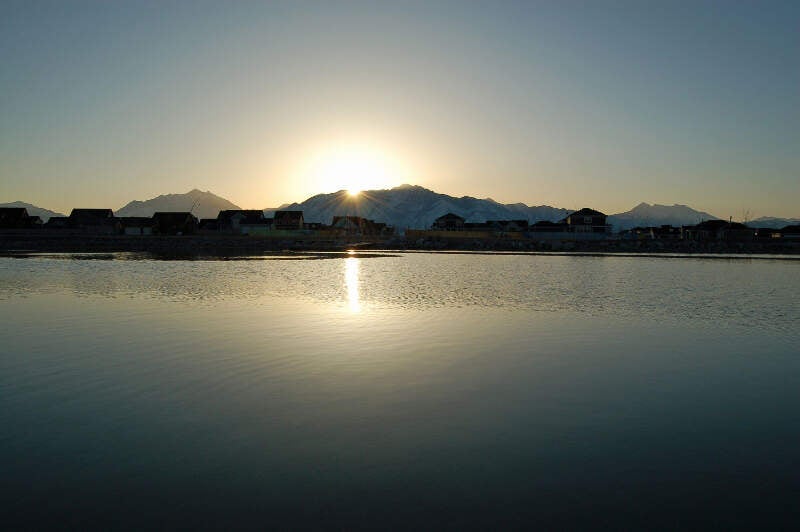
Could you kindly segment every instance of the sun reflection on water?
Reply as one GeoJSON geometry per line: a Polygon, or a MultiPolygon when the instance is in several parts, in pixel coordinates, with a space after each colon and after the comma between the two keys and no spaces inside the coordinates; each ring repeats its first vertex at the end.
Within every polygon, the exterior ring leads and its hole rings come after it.
{"type": "Polygon", "coordinates": [[[350,257],[345,260],[345,284],[347,289],[347,293],[349,308],[351,312],[356,313],[360,312],[361,308],[359,297],[359,259],[354,257],[350,257]]]}

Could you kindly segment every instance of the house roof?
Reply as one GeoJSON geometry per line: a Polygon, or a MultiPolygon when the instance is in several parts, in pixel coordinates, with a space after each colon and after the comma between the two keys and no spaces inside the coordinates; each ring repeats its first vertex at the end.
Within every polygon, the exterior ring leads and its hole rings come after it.
{"type": "Polygon", "coordinates": [[[282,216],[288,216],[299,217],[303,215],[303,211],[301,210],[279,210],[275,212],[275,216],[281,215],[282,216]]]}
{"type": "Polygon", "coordinates": [[[106,219],[113,218],[114,214],[112,209],[94,209],[76,208],[71,211],[69,218],[73,219],[77,218],[88,219],[106,219]]]}
{"type": "Polygon", "coordinates": [[[731,222],[724,220],[707,220],[700,223],[695,226],[695,229],[716,231],[722,229],[752,229],[747,226],[743,224],[736,222],[731,222]]]}
{"type": "Polygon", "coordinates": [[[7,221],[13,221],[22,220],[28,218],[28,213],[26,208],[22,207],[7,207],[3,208],[0,208],[0,220],[7,221]]]}
{"type": "Polygon", "coordinates": [[[303,218],[303,211],[299,210],[279,210],[274,213],[274,217],[275,223],[279,223],[284,224],[288,223],[290,224],[299,223],[303,218]]]}
{"type": "Polygon", "coordinates": [[[268,223],[267,220],[263,215],[263,212],[256,210],[257,214],[247,214],[240,220],[239,224],[251,225],[255,225],[271,223],[271,219],[268,223]]]}
{"type": "Polygon", "coordinates": [[[599,211],[589,208],[583,208],[579,210],[572,213],[568,216],[606,216],[605,214],[599,211]]]}
{"type": "Polygon", "coordinates": [[[152,220],[161,223],[185,223],[192,220],[197,221],[196,217],[189,212],[156,212],[153,216],[152,220]]]}
{"type": "Polygon", "coordinates": [[[466,220],[462,217],[455,214],[451,212],[448,212],[448,213],[437,218],[436,221],[453,220],[459,220],[463,221],[466,220]]]}
{"type": "Polygon", "coordinates": [[[245,218],[257,218],[262,219],[264,218],[263,211],[257,210],[223,210],[219,212],[217,219],[219,221],[228,221],[234,216],[238,214],[242,215],[245,218]]]}

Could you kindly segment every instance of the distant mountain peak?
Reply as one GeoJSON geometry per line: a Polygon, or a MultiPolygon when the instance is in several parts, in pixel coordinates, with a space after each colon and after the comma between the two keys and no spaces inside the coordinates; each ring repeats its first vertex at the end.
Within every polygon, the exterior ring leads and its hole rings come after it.
{"type": "Polygon", "coordinates": [[[220,210],[239,209],[239,207],[228,200],[208,191],[202,191],[195,188],[184,194],[175,193],[169,194],[164,194],[148,200],[133,200],[117,211],[116,215],[121,217],[136,216],[151,217],[155,212],[190,211],[199,218],[216,218],[220,210]]]}
{"type": "Polygon", "coordinates": [[[608,221],[613,227],[617,231],[639,226],[643,227],[652,226],[669,225],[676,226],[696,224],[704,220],[718,219],[718,217],[703,211],[698,211],[685,205],[673,204],[672,206],[642,202],[629,211],[609,216],[608,221]]]}

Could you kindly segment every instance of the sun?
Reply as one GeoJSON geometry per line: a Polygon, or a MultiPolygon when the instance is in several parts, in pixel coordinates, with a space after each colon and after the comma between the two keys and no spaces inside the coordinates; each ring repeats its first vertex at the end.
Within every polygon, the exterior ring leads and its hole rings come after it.
{"type": "Polygon", "coordinates": [[[400,164],[382,150],[365,144],[335,144],[319,152],[313,159],[310,170],[310,184],[319,192],[331,192],[343,190],[351,197],[355,198],[364,191],[388,188],[401,184],[403,175],[400,164]]]}

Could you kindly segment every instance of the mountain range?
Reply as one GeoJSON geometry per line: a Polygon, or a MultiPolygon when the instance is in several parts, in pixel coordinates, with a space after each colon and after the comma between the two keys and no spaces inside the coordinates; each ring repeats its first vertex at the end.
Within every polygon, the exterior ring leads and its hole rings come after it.
{"type": "Polygon", "coordinates": [[[627,212],[610,215],[607,221],[617,231],[638,227],[649,227],[665,225],[679,226],[696,224],[705,220],[719,219],[717,217],[706,212],[695,210],[685,205],[675,204],[671,206],[656,204],[651,205],[643,202],[627,212]]]}
{"type": "Polygon", "coordinates": [[[800,225],[800,218],[788,218],[766,217],[760,217],[746,223],[747,226],[754,227],[782,228],[791,225],[800,225]]]}
{"type": "Polygon", "coordinates": [[[563,218],[572,211],[548,206],[528,206],[524,204],[501,204],[490,199],[479,199],[467,196],[457,198],[429,190],[420,186],[402,185],[391,189],[363,191],[355,197],[344,191],[315,195],[300,203],[294,203],[281,206],[282,209],[302,210],[306,221],[329,223],[334,215],[353,215],[384,222],[401,230],[408,228],[427,228],[440,216],[449,212],[457,214],[469,221],[481,222],[487,220],[514,219],[524,219],[529,221],[546,220],[554,221],[563,218]]]}
{"type": "MultiPolygon", "coordinates": [[[[529,206],[522,203],[502,204],[490,199],[479,199],[467,196],[458,198],[434,192],[419,186],[404,185],[388,190],[365,191],[355,198],[344,191],[313,196],[301,203],[282,205],[283,209],[303,210],[305,220],[329,223],[333,215],[355,215],[385,222],[401,230],[408,228],[428,228],[438,216],[451,212],[462,217],[469,222],[480,222],[488,220],[516,219],[526,220],[530,223],[544,220],[555,222],[561,220],[576,209],[567,209],[548,206],[529,206]]],[[[684,205],[665,206],[641,203],[629,211],[608,216],[608,221],[617,231],[643,225],[689,225],[717,217],[706,212],[698,211],[684,205]]]]}
{"type": "MultiPolygon", "coordinates": [[[[330,223],[333,216],[349,215],[360,216],[392,225],[401,231],[407,228],[429,228],[436,218],[449,212],[459,215],[471,222],[482,222],[488,220],[521,219],[533,223],[544,220],[556,222],[575,210],[542,205],[530,206],[523,203],[503,204],[488,198],[480,199],[468,196],[454,197],[414,185],[402,185],[391,189],[364,191],[355,197],[344,191],[315,195],[300,203],[283,204],[280,209],[303,210],[305,221],[330,223]]],[[[115,212],[117,216],[151,216],[158,211],[190,211],[199,218],[216,218],[220,210],[241,208],[228,200],[212,193],[195,189],[183,194],[166,194],[144,201],[132,201],[115,212]]],[[[665,205],[641,203],[629,211],[608,215],[608,222],[618,231],[637,226],[671,225],[675,226],[695,224],[701,221],[719,218],[709,213],[699,211],[685,205],[665,205]]],[[[761,217],[747,223],[755,227],[781,227],[800,223],[800,219],[761,217]]],[[[58,213],[18,201],[0,206],[27,207],[30,215],[38,215],[45,221],[51,216],[64,216],[58,213]]],[[[264,209],[265,215],[271,216],[276,209],[264,209]]]]}

